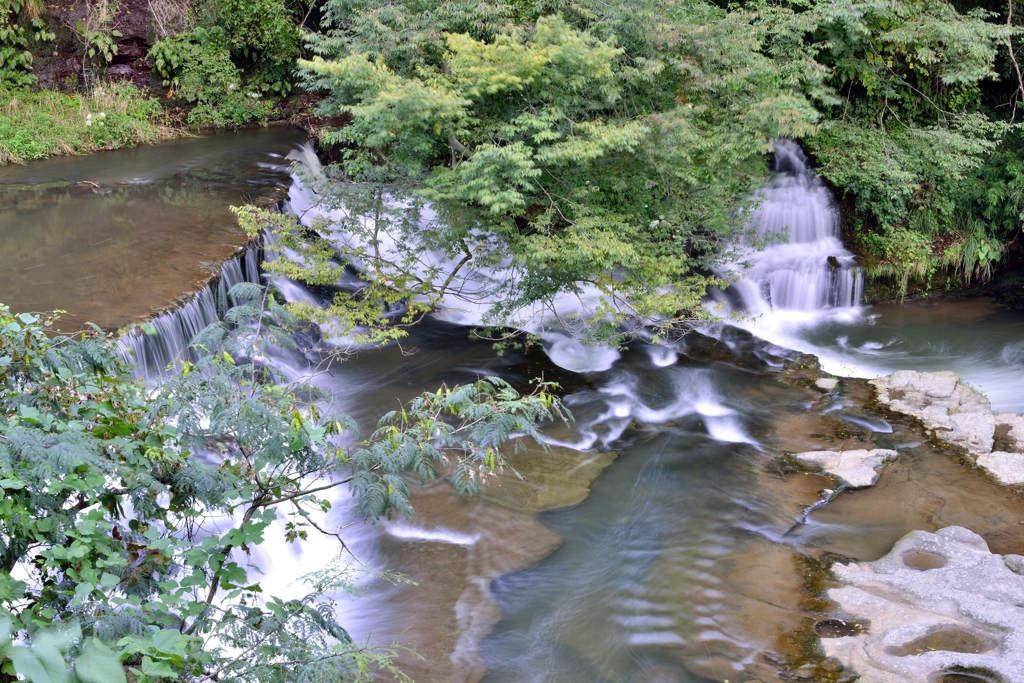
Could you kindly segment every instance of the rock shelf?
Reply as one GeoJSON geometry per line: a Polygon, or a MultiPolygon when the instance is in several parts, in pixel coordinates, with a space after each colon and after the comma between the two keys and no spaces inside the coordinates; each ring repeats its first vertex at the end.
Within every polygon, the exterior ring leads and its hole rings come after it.
{"type": "Polygon", "coordinates": [[[866,450],[865,449],[844,451],[816,451],[793,454],[795,458],[803,462],[820,466],[824,471],[838,478],[851,488],[860,488],[873,485],[877,480],[879,475],[878,471],[885,463],[899,457],[895,450],[881,449],[866,450]]]}
{"type": "Polygon", "coordinates": [[[1024,556],[993,554],[982,537],[962,527],[951,526],[932,533],[914,530],[898,541],[888,555],[874,562],[836,564],[831,568],[840,586],[829,590],[828,595],[848,617],[842,622],[859,626],[830,637],[829,629],[818,629],[825,653],[860,675],[865,683],[892,683],[940,681],[953,674],[969,672],[978,681],[1024,681],[1024,556]]]}
{"type": "Polygon", "coordinates": [[[891,410],[916,417],[938,439],[962,448],[975,463],[1003,485],[1024,485],[1024,417],[1013,413],[993,414],[991,403],[985,396],[963,383],[955,372],[920,373],[913,371],[900,371],[891,375],[871,381],[877,392],[877,400],[891,410]]]}

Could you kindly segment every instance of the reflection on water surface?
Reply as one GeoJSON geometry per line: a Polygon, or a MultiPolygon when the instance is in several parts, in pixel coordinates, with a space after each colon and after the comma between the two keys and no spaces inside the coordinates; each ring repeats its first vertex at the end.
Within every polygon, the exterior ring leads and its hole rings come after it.
{"type": "Polygon", "coordinates": [[[246,240],[228,207],[252,200],[287,182],[287,170],[279,159],[305,138],[304,133],[288,127],[233,132],[81,157],[58,158],[0,169],[0,300],[16,311],[66,310],[64,329],[78,327],[89,321],[111,330],[142,318],[191,290],[246,240]]]}

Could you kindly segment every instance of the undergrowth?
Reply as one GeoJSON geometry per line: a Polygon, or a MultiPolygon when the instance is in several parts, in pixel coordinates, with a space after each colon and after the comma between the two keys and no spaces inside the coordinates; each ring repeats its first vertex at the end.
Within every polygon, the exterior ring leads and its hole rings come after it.
{"type": "Polygon", "coordinates": [[[88,95],[69,95],[51,91],[32,92],[26,89],[0,89],[0,165],[25,162],[57,155],[70,155],[156,142],[179,136],[181,132],[161,123],[163,109],[156,100],[146,97],[130,83],[97,83],[88,95]]]}

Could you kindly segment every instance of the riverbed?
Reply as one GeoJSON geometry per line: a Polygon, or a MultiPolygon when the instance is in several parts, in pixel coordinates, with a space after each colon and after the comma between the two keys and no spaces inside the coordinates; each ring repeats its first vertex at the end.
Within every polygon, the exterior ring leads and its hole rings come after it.
{"type": "MultiPolygon", "coordinates": [[[[344,361],[330,361],[314,381],[330,394],[334,409],[350,414],[368,432],[379,415],[426,390],[496,374],[521,387],[538,375],[558,382],[576,419],[573,429],[550,427],[551,450],[511,458],[526,480],[494,478],[477,499],[459,499],[445,482],[414,488],[416,518],[350,528],[351,547],[370,567],[402,570],[416,584],[370,584],[371,598],[343,606],[346,625],[357,638],[412,648],[423,657],[404,656],[401,663],[416,681],[672,683],[721,681],[850,680],[814,655],[814,624],[827,617],[829,606],[810,591],[830,557],[877,560],[907,531],[961,524],[983,535],[995,552],[1024,553],[1024,498],[989,481],[950,450],[924,439],[914,423],[877,407],[864,380],[843,380],[834,394],[815,389],[812,380],[825,373],[867,378],[899,369],[957,370],[1005,411],[1024,408],[1024,311],[999,308],[990,302],[945,299],[903,306],[841,307],[821,313],[763,316],[707,327],[660,346],[638,342],[596,367],[549,342],[497,356],[488,343],[469,339],[468,327],[428,318],[400,345],[358,350],[344,361]],[[852,447],[894,448],[900,455],[871,489],[848,492],[804,515],[837,481],[796,467],[787,452],[852,447]],[[799,352],[813,352],[824,361],[824,373],[799,352]]],[[[67,309],[69,326],[90,320],[110,330],[143,317],[191,290],[242,243],[226,207],[292,185],[282,158],[303,139],[300,131],[271,128],[0,170],[0,193],[7,209],[0,225],[4,257],[0,299],[16,310],[67,309]]],[[[335,554],[330,542],[295,547],[276,540],[261,556],[268,584],[285,591],[298,575],[315,569],[335,554]]],[[[297,376],[326,357],[282,352],[275,362],[297,376]]],[[[340,492],[330,522],[339,525],[352,521],[348,494],[340,492]]],[[[314,297],[295,282],[288,291],[314,297]]]]}

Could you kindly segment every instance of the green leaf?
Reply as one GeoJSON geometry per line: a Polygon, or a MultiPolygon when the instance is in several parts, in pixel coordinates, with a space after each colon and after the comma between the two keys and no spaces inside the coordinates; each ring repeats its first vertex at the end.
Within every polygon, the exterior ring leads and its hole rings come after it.
{"type": "Polygon", "coordinates": [[[76,659],[74,669],[77,676],[84,683],[126,683],[126,676],[117,656],[96,638],[92,638],[87,644],[81,656],[76,659]]]}
{"type": "Polygon", "coordinates": [[[148,656],[144,656],[142,662],[142,671],[145,675],[157,678],[166,678],[177,679],[178,675],[166,662],[160,661],[155,661],[148,656]]]}
{"type": "Polygon", "coordinates": [[[25,405],[19,405],[19,413],[24,420],[32,422],[38,422],[40,419],[40,413],[36,408],[25,405]]]}
{"type": "Polygon", "coordinates": [[[10,649],[9,655],[18,674],[24,677],[32,683],[59,683],[51,678],[47,670],[39,659],[28,647],[20,646],[16,646],[10,649]]]}
{"type": "Polygon", "coordinates": [[[162,629],[153,635],[153,646],[158,652],[184,657],[187,653],[187,648],[190,638],[173,629],[162,629]]]}
{"type": "Polygon", "coordinates": [[[9,640],[12,633],[12,622],[10,616],[4,613],[0,613],[0,645],[6,644],[9,640]]]}

